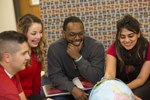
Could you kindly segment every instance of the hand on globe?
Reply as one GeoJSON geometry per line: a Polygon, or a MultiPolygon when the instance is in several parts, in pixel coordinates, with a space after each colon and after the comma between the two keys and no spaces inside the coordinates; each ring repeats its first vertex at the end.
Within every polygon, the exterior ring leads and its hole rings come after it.
{"type": "Polygon", "coordinates": [[[138,97],[132,93],[133,98],[136,100],[142,100],[142,99],[138,97]]]}

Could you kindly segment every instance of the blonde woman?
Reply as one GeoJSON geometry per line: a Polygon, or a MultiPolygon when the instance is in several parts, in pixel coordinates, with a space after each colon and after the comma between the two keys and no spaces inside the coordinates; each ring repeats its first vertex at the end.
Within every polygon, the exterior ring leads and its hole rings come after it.
{"type": "Polygon", "coordinates": [[[37,100],[41,100],[44,98],[38,94],[40,94],[41,81],[41,77],[40,72],[41,74],[42,63],[44,59],[43,56],[44,56],[46,51],[45,51],[44,47],[46,42],[46,38],[44,33],[43,32],[43,25],[40,19],[37,17],[31,14],[27,14],[23,16],[19,20],[17,28],[19,32],[26,35],[28,39],[28,44],[30,48],[29,55],[30,53],[31,59],[31,60],[27,62],[25,70],[19,72],[19,73],[21,84],[23,88],[24,92],[26,96],[29,100],[31,99],[37,100]]]}

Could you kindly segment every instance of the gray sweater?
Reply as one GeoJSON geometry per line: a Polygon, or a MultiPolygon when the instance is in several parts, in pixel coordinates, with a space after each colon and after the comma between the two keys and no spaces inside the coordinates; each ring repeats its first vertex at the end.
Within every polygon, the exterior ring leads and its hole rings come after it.
{"type": "Polygon", "coordinates": [[[80,54],[83,56],[81,60],[75,63],[73,59],[67,54],[67,42],[65,38],[62,38],[54,42],[49,46],[48,53],[48,76],[53,85],[57,87],[58,89],[68,91],[71,93],[74,86],[73,82],[72,84],[72,79],[78,76],[82,76],[83,77],[89,81],[94,84],[98,81],[100,81],[101,77],[103,77],[104,73],[104,61],[105,54],[103,45],[98,41],[90,37],[86,36],[84,37],[83,46],[80,52],[80,54]],[[75,67],[76,65],[76,69],[75,67]]]}

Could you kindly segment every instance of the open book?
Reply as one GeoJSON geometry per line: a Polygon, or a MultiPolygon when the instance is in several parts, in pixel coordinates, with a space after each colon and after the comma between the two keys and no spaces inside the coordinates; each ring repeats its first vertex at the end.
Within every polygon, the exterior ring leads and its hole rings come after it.
{"type": "MultiPolygon", "coordinates": [[[[43,88],[44,92],[46,97],[49,97],[61,95],[68,95],[71,93],[67,91],[62,91],[54,87],[53,84],[48,84],[50,85],[44,85],[43,88]]],[[[84,90],[88,90],[93,88],[94,85],[82,77],[75,77],[72,81],[74,84],[75,85],[79,88],[84,90]]]]}

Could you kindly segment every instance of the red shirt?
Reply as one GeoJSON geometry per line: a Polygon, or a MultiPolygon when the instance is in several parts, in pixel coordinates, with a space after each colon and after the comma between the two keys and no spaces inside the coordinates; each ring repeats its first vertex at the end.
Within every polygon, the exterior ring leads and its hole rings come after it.
{"type": "Polygon", "coordinates": [[[22,88],[20,83],[19,76],[18,74],[14,75],[14,78],[13,76],[10,80],[10,78],[6,73],[4,70],[4,69],[0,64],[0,100],[13,100],[11,99],[16,100],[21,100],[19,95],[22,91],[23,92],[22,88]]]}
{"type": "Polygon", "coordinates": [[[37,61],[36,57],[36,53],[33,53],[31,57],[32,62],[30,67],[28,67],[26,66],[25,70],[20,71],[19,74],[22,87],[26,96],[27,97],[32,94],[34,93],[36,94],[40,94],[41,80],[41,72],[42,64],[37,61]]]}
{"type": "MultiPolygon", "coordinates": [[[[114,56],[116,59],[116,54],[115,50],[114,43],[110,45],[107,51],[107,54],[114,56]]],[[[150,43],[149,41],[149,46],[147,56],[146,61],[150,61],[150,43]]],[[[144,62],[140,65],[142,66],[144,62]]]]}

